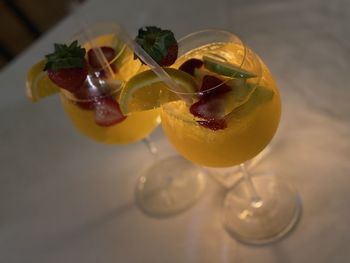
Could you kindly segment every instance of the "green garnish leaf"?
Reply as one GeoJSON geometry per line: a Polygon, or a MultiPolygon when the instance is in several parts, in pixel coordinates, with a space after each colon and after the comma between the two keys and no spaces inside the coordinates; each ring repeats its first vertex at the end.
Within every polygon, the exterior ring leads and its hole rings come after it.
{"type": "Polygon", "coordinates": [[[74,40],[69,46],[65,44],[60,44],[54,43],[54,52],[49,54],[45,56],[47,60],[47,62],[44,68],[44,71],[50,69],[54,71],[57,71],[64,68],[83,68],[85,65],[85,56],[86,50],[78,45],[78,40],[74,40]]]}
{"type": "Polygon", "coordinates": [[[169,30],[162,30],[161,28],[153,26],[147,26],[149,27],[140,28],[137,36],[135,40],[159,65],[168,54],[169,48],[177,44],[174,34],[169,30]]]}

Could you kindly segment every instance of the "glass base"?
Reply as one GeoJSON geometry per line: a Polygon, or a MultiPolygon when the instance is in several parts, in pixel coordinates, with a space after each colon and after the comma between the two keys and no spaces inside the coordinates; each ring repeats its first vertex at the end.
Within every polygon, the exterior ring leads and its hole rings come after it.
{"type": "Polygon", "coordinates": [[[203,191],[205,184],[205,173],[199,167],[179,156],[172,156],[159,161],[146,170],[137,182],[135,195],[138,206],[147,214],[156,217],[165,217],[177,214],[185,210],[191,206],[196,202],[203,191]]]}
{"type": "Polygon", "coordinates": [[[255,202],[251,202],[248,193],[247,186],[244,179],[242,179],[230,189],[225,198],[223,209],[223,222],[226,229],[234,238],[244,243],[256,245],[260,245],[270,243],[276,241],[286,235],[297,224],[301,211],[301,203],[299,197],[294,188],[275,176],[271,175],[260,175],[251,177],[257,192],[261,196],[261,201],[255,202]]]}

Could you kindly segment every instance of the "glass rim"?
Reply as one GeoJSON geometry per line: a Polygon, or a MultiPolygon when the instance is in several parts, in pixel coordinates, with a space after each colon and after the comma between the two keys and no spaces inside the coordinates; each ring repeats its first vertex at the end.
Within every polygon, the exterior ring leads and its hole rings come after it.
{"type": "MultiPolygon", "coordinates": [[[[112,76],[111,72],[113,71],[110,65],[112,63],[122,56],[123,52],[128,48],[126,43],[117,35],[120,30],[120,25],[114,22],[110,21],[102,21],[100,22],[92,23],[84,26],[84,27],[72,34],[72,36],[65,42],[69,44],[76,40],[84,48],[86,52],[85,56],[87,56],[89,50],[92,49],[96,56],[99,62],[102,66],[95,70],[107,70],[112,76]],[[97,45],[95,42],[98,37],[104,36],[105,35],[112,35],[111,40],[115,40],[117,44],[120,44],[120,49],[115,55],[112,60],[108,61],[102,58],[103,54],[101,49],[101,45],[97,45]],[[84,45],[88,44],[92,47],[88,50],[84,45]],[[102,32],[98,32],[100,28],[102,32]]],[[[114,48],[113,41],[104,45],[102,46],[106,46],[114,48]]]]}
{"type": "Polygon", "coordinates": [[[243,44],[242,40],[235,34],[229,31],[221,29],[209,28],[208,29],[204,29],[193,32],[186,35],[182,37],[178,40],[178,43],[185,41],[187,39],[196,35],[207,33],[212,33],[210,32],[217,33],[222,33],[231,36],[237,37],[242,43],[243,44]]]}

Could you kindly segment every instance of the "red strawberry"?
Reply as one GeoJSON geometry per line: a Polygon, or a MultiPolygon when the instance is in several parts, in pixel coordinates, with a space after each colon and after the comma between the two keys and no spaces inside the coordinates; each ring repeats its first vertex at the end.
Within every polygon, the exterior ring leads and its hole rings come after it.
{"type": "Polygon", "coordinates": [[[190,106],[190,112],[195,116],[204,119],[204,121],[198,121],[198,123],[204,127],[214,130],[225,129],[227,126],[225,119],[224,120],[225,109],[224,107],[225,103],[224,99],[222,95],[230,91],[231,87],[227,85],[221,80],[213,76],[208,75],[204,76],[200,90],[202,93],[200,96],[200,100],[190,106]]]}
{"type": "MultiPolygon", "coordinates": [[[[88,55],[88,59],[89,65],[93,68],[98,69],[103,67],[104,65],[104,61],[100,61],[98,50],[94,49],[90,49],[87,54],[88,55]]],[[[102,46],[100,49],[103,55],[107,61],[108,62],[112,61],[115,57],[115,51],[112,47],[102,46]]]]}
{"type": "Polygon", "coordinates": [[[198,59],[193,58],[186,61],[179,67],[179,70],[181,70],[193,76],[195,68],[199,68],[202,67],[203,63],[203,61],[198,59]]]}
{"type": "Polygon", "coordinates": [[[149,26],[144,28],[139,29],[138,34],[135,40],[152,58],[156,62],[161,66],[170,66],[176,61],[178,53],[178,44],[173,33],[169,30],[162,30],[161,28],[153,26],[149,26]]]}
{"type": "Polygon", "coordinates": [[[225,119],[211,119],[213,120],[197,121],[197,123],[206,128],[208,128],[215,131],[218,130],[227,128],[227,124],[225,119]]]}
{"type": "Polygon", "coordinates": [[[101,98],[96,102],[95,107],[95,123],[101,126],[110,126],[121,122],[127,118],[127,117],[122,114],[118,103],[114,98],[110,97],[103,97],[105,98],[101,98]]]}
{"type": "Polygon", "coordinates": [[[78,46],[78,42],[75,41],[68,46],[65,44],[55,44],[55,50],[53,53],[46,55],[47,62],[44,69],[48,71],[48,75],[51,80],[60,87],[74,93],[78,89],[82,86],[87,76],[87,69],[85,59],[85,49],[78,46]]]}
{"type": "Polygon", "coordinates": [[[167,55],[160,61],[159,65],[165,67],[170,66],[176,61],[178,54],[178,45],[179,44],[175,43],[167,49],[167,55]]]}
{"type": "Polygon", "coordinates": [[[202,99],[206,99],[206,100],[219,95],[229,92],[232,88],[224,83],[223,81],[218,78],[214,76],[209,75],[205,75],[203,78],[202,84],[200,90],[201,93],[200,98],[202,99]]]}
{"type": "Polygon", "coordinates": [[[81,87],[85,81],[85,80],[87,76],[87,71],[86,67],[82,68],[63,68],[56,71],[50,69],[46,70],[48,71],[48,76],[56,85],[73,93],[81,87]]]}
{"type": "Polygon", "coordinates": [[[222,98],[218,97],[217,98],[213,98],[209,100],[200,100],[190,106],[190,111],[194,116],[207,120],[218,119],[223,117],[224,113],[224,106],[222,98]]]}
{"type": "Polygon", "coordinates": [[[76,103],[80,108],[88,110],[92,110],[95,109],[95,105],[98,99],[98,97],[104,96],[104,93],[94,85],[89,85],[89,84],[85,82],[85,84],[80,87],[74,94],[77,100],[76,103]]]}

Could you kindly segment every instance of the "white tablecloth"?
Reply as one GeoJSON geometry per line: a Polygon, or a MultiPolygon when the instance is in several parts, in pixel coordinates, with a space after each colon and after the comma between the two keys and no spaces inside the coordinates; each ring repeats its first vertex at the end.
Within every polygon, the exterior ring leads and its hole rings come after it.
{"type": "MultiPolygon", "coordinates": [[[[244,262],[301,263],[305,262],[342,263],[350,262],[350,208],[350,164],[348,160],[350,155],[350,91],[348,77],[350,73],[350,2],[346,0],[323,1],[309,0],[287,1],[272,0],[234,1],[171,1],[153,0],[103,1],[91,0],[78,11],[79,16],[90,22],[100,20],[114,20],[122,23],[135,35],[139,26],[156,25],[172,29],[178,37],[197,30],[207,28],[227,29],[237,34],[262,57],[273,73],[280,87],[283,101],[283,116],[279,130],[273,141],[272,153],[254,171],[271,170],[296,186],[303,201],[303,213],[300,223],[290,235],[276,244],[260,247],[247,246],[237,242],[224,231],[220,222],[220,206],[225,189],[209,178],[206,191],[202,199],[190,210],[171,218],[157,219],[144,215],[134,204],[133,191],[140,170],[151,163],[152,159],[142,142],[126,146],[110,146],[94,143],[76,132],[65,115],[58,99],[54,96],[34,105],[25,98],[24,77],[28,67],[52,49],[52,43],[67,39],[77,28],[74,17],[68,17],[34,44],[1,72],[0,127],[0,263],[29,263],[156,262],[168,263],[177,262],[244,262]]],[[[168,154],[170,148],[159,128],[153,138],[163,154],[168,154]]]]}

